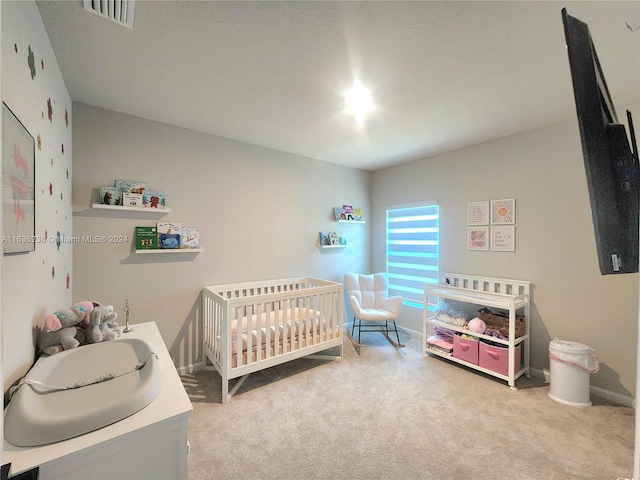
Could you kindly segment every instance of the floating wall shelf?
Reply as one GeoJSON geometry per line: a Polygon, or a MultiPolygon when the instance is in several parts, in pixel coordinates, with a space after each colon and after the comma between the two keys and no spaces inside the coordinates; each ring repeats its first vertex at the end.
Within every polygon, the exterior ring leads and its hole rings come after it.
{"type": "Polygon", "coordinates": [[[132,207],[116,205],[111,205],[96,203],[91,205],[95,209],[100,209],[116,211],[124,211],[147,212],[150,214],[166,214],[171,213],[171,208],[156,209],[140,207],[132,207]]]}
{"type": "Polygon", "coordinates": [[[168,254],[191,253],[198,253],[204,250],[201,248],[186,248],[178,249],[180,248],[171,249],[165,248],[167,249],[139,249],[135,250],[135,254],[168,254]]]}

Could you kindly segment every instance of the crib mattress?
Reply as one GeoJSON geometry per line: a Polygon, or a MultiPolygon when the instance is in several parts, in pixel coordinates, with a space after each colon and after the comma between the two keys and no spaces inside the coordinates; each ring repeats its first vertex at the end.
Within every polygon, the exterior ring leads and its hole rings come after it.
{"type": "MultiPolygon", "coordinates": [[[[340,338],[339,330],[323,333],[321,338],[320,334],[311,335],[311,334],[305,336],[299,340],[294,339],[292,348],[288,341],[287,343],[287,352],[300,350],[310,346],[315,345],[335,339],[340,338]]],[[[236,367],[254,363],[259,360],[257,348],[253,348],[251,353],[245,351],[240,354],[241,361],[238,364],[238,354],[233,355],[231,361],[231,369],[236,367]]],[[[276,357],[285,353],[282,342],[268,346],[264,345],[260,352],[260,359],[265,359],[269,357],[276,357]]]]}
{"type": "Polygon", "coordinates": [[[311,309],[294,307],[289,309],[266,312],[259,315],[246,316],[239,319],[232,320],[231,324],[232,344],[232,355],[237,355],[239,344],[242,352],[247,352],[249,343],[253,352],[257,351],[259,345],[263,349],[267,346],[272,347],[280,345],[285,341],[290,342],[303,340],[306,335],[312,335],[320,333],[326,322],[322,313],[311,309]],[[238,325],[240,325],[240,335],[238,335],[238,325]]]}

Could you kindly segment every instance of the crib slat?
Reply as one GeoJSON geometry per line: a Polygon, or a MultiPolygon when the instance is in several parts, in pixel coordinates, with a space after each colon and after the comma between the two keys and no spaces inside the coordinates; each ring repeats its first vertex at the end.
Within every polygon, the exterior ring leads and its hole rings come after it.
{"type": "Polygon", "coordinates": [[[214,315],[210,322],[208,322],[209,328],[209,338],[208,336],[209,345],[213,347],[213,352],[215,359],[220,360],[220,343],[216,338],[222,338],[220,335],[220,318],[219,305],[216,301],[214,304],[209,306],[213,309],[213,312],[208,312],[208,314],[214,315]]]}
{"type": "Polygon", "coordinates": [[[301,329],[300,334],[299,332],[300,342],[304,341],[304,346],[311,346],[314,342],[314,334],[315,330],[314,321],[313,315],[306,315],[302,321],[301,329]]]}
{"type": "Polygon", "coordinates": [[[213,305],[213,312],[214,317],[210,323],[210,342],[212,342],[214,346],[213,351],[214,359],[221,363],[223,352],[222,339],[224,338],[222,334],[221,325],[222,318],[221,315],[221,307],[219,302],[215,301],[213,305]]]}
{"type": "Polygon", "coordinates": [[[251,358],[253,350],[253,346],[252,321],[254,314],[257,314],[256,309],[257,305],[248,305],[245,313],[247,320],[247,325],[246,329],[243,333],[247,336],[246,356],[246,360],[245,364],[251,363],[251,358]]]}
{"type": "Polygon", "coordinates": [[[282,345],[282,354],[287,353],[287,324],[286,320],[291,314],[291,304],[287,298],[283,303],[284,304],[282,308],[278,313],[278,326],[280,333],[278,336],[279,343],[282,345]]]}
{"type": "Polygon", "coordinates": [[[333,292],[328,294],[329,299],[328,312],[326,315],[326,322],[329,328],[333,335],[334,339],[337,331],[338,331],[338,334],[341,334],[338,323],[338,317],[335,310],[338,303],[338,299],[339,297],[337,293],[333,292]]]}
{"type": "Polygon", "coordinates": [[[296,330],[295,332],[296,324],[296,319],[295,310],[291,310],[291,315],[285,318],[285,322],[287,326],[287,337],[289,340],[289,351],[292,352],[296,349],[296,330]]]}
{"type": "Polygon", "coordinates": [[[331,312],[333,296],[333,293],[329,292],[324,295],[322,305],[322,310],[318,318],[318,321],[321,322],[322,328],[326,329],[330,338],[334,338],[333,318],[331,312]]]}
{"type": "MultiPolygon", "coordinates": [[[[236,340],[236,366],[240,366],[244,363],[242,362],[243,340],[242,335],[243,331],[241,323],[241,313],[239,313],[240,308],[233,308],[234,313],[232,317],[236,324],[236,332],[235,336],[236,340]]],[[[232,322],[230,320],[230,325],[232,322]]]]}
{"type": "Polygon", "coordinates": [[[266,325],[265,354],[265,358],[271,358],[272,354],[272,350],[271,349],[274,341],[273,336],[273,326],[274,318],[278,308],[276,302],[270,302],[270,308],[268,314],[266,325]]]}
{"type": "MultiPolygon", "coordinates": [[[[316,303],[318,298],[314,295],[309,295],[307,298],[308,303],[304,313],[305,318],[315,318],[317,309],[318,311],[320,307],[319,303],[317,306],[316,303]]],[[[321,328],[317,330],[319,336],[319,340],[322,341],[322,325],[317,325],[321,328]]]]}
{"type": "Polygon", "coordinates": [[[262,323],[262,318],[263,312],[266,316],[268,310],[265,308],[265,304],[257,304],[256,307],[256,320],[257,318],[256,327],[257,332],[256,345],[256,362],[260,361],[262,356],[262,344],[263,346],[262,337],[262,331],[263,327],[262,323]]]}

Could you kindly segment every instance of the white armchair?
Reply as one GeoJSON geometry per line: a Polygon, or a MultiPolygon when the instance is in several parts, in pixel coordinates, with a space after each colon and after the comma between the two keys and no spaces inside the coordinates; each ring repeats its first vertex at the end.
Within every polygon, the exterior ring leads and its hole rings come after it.
{"type": "Polygon", "coordinates": [[[347,293],[354,315],[354,319],[351,331],[351,339],[356,348],[360,347],[360,332],[375,331],[382,331],[390,342],[396,346],[405,347],[400,341],[395,321],[400,313],[403,300],[402,296],[388,296],[388,287],[386,274],[378,273],[367,275],[346,273],[344,277],[347,293]],[[397,343],[389,338],[389,331],[395,331],[397,343]],[[353,337],[356,327],[358,331],[358,340],[356,343],[353,337]],[[393,326],[391,329],[388,322],[392,322],[393,326]],[[362,323],[363,319],[366,323],[362,323]]]}

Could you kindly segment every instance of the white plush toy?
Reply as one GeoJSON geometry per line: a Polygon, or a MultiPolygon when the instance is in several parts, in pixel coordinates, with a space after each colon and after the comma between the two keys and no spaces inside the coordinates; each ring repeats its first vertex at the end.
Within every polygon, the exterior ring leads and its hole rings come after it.
{"type": "Polygon", "coordinates": [[[89,343],[97,343],[117,339],[120,335],[119,331],[117,330],[118,324],[115,320],[117,317],[117,313],[113,311],[113,306],[109,305],[98,305],[92,310],[90,316],[90,324],[87,330],[86,337],[86,341],[89,343]]]}
{"type": "Polygon", "coordinates": [[[468,324],[467,327],[471,332],[480,333],[484,333],[486,330],[486,325],[484,321],[477,317],[471,319],[468,324]]]}

